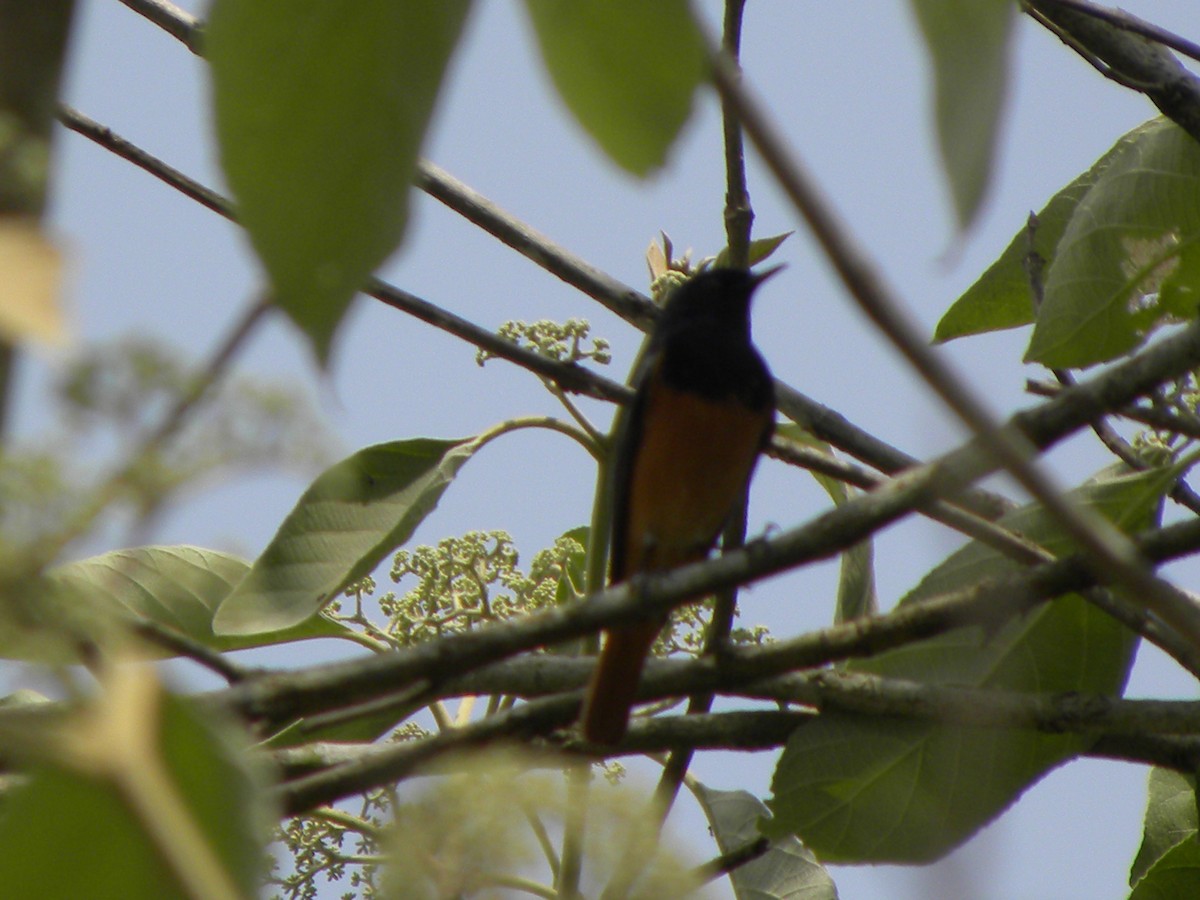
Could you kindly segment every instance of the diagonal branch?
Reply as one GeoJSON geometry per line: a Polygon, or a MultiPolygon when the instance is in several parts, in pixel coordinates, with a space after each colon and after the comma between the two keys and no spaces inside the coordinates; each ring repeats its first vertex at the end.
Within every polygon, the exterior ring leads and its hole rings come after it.
{"type": "Polygon", "coordinates": [[[1079,0],[1023,0],[1023,7],[1085,58],[1100,62],[1102,73],[1126,87],[1143,93],[1166,115],[1196,139],[1200,141],[1200,80],[1183,66],[1166,46],[1173,46],[1185,53],[1200,55],[1200,48],[1119,10],[1111,10],[1079,0]]]}

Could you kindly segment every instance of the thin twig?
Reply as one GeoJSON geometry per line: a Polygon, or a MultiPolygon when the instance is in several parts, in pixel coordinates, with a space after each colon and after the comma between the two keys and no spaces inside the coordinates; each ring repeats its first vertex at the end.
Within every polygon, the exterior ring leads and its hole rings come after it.
{"type": "Polygon", "coordinates": [[[569,723],[578,713],[580,697],[557,697],[523,705],[501,714],[418,741],[373,747],[373,751],[327,771],[315,772],[280,787],[277,792],[286,815],[295,815],[353,794],[361,793],[380,784],[398,781],[426,770],[450,749],[464,749],[489,743],[501,738],[518,738],[546,732],[569,723]]]}
{"type": "MultiPolygon", "coordinates": [[[[521,347],[492,332],[397,287],[374,278],[369,280],[364,292],[385,303],[487,351],[492,355],[512,362],[560,385],[566,390],[612,401],[625,401],[630,395],[629,389],[576,364],[562,363],[521,347]]],[[[116,134],[110,129],[66,106],[60,109],[60,119],[67,127],[113,152],[213,211],[232,221],[236,221],[236,212],[231,201],[116,134]]]]}
{"type": "MultiPolygon", "coordinates": [[[[1045,561],[1051,557],[1043,548],[1023,536],[951,502],[937,500],[918,508],[918,512],[994,549],[1017,562],[1029,564],[1045,561]]],[[[886,479],[815,449],[798,444],[783,438],[776,437],[768,454],[780,460],[838,480],[863,490],[872,490],[886,483],[886,479]]]]}
{"type": "Polygon", "coordinates": [[[201,30],[199,20],[176,5],[165,0],[119,0],[125,5],[150,21],[183,43],[194,53],[200,53],[200,40],[201,30]]]}
{"type": "Polygon", "coordinates": [[[212,649],[192,639],[183,633],[148,619],[138,619],[132,626],[133,630],[149,641],[179,656],[187,658],[209,669],[231,684],[241,682],[254,673],[236,664],[225,655],[212,649]]]}
{"type": "Polygon", "coordinates": [[[63,104],[59,107],[58,119],[65,127],[85,137],[139,168],[203,206],[230,220],[236,221],[232,202],[153,155],[117,134],[110,128],[92,119],[70,106],[63,104]]]}
{"type": "MultiPolygon", "coordinates": [[[[418,179],[427,193],[531,259],[643,328],[652,320],[654,307],[649,299],[597,270],[432,164],[422,162],[418,179]]],[[[541,357],[426,301],[383,282],[373,279],[366,290],[370,295],[493,354],[550,379],[569,390],[602,399],[623,400],[631,396],[626,388],[584,369],[541,357]]],[[[778,381],[775,388],[780,412],[835,447],[881,471],[891,474],[916,465],[918,461],[849,422],[844,416],[778,381]]],[[[65,126],[118,155],[224,217],[236,222],[236,214],[229,200],[75,110],[63,106],[59,118],[65,126]]],[[[978,509],[1002,509],[1004,502],[978,491],[962,499],[978,509]]]]}
{"type": "Polygon", "coordinates": [[[765,855],[771,848],[771,840],[765,837],[761,837],[749,843],[721,855],[695,868],[692,875],[694,880],[701,883],[710,882],[729,874],[735,870],[765,855]]]}
{"type": "MultiPolygon", "coordinates": [[[[945,726],[1030,729],[1050,734],[1085,734],[1111,746],[1124,740],[1126,746],[1148,739],[1193,738],[1200,733],[1200,701],[1127,700],[1104,695],[1075,693],[1037,694],[938,685],[857,674],[821,672],[803,678],[802,694],[826,713],[838,711],[902,718],[945,726]]],[[[332,758],[332,768],[312,771],[282,786],[278,793],[289,816],[383,784],[398,781],[429,771],[449,750],[471,748],[500,739],[547,735],[572,718],[579,699],[559,697],[523,705],[507,713],[419,741],[395,745],[340,746],[332,758]]],[[[764,750],[780,746],[794,731],[816,720],[812,712],[741,711],[638,719],[631,723],[628,738],[615,752],[622,755],[689,749],[764,750]]],[[[596,749],[561,734],[551,742],[567,752],[590,755],[596,749]]],[[[282,751],[284,767],[294,770],[296,751],[282,751]]],[[[310,757],[317,748],[309,747],[300,751],[310,757]]]]}
{"type": "MultiPolygon", "coordinates": [[[[735,110],[722,98],[722,120],[726,182],[724,217],[729,260],[734,267],[749,268],[749,247],[754,217],[749,195],[745,167],[744,147],[741,126],[735,110]]],[[[733,61],[739,60],[745,0],[726,0],[724,9],[722,47],[733,61]]]]}

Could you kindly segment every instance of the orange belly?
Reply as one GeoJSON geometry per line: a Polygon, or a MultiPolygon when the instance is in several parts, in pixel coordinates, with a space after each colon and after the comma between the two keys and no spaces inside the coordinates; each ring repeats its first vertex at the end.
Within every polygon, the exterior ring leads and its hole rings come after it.
{"type": "Polygon", "coordinates": [[[734,402],[721,402],[692,393],[674,390],[659,384],[647,397],[642,420],[653,425],[642,432],[628,490],[624,578],[633,572],[664,569],[705,557],[741,496],[760,449],[766,424],[762,411],[752,411],[734,402]]]}

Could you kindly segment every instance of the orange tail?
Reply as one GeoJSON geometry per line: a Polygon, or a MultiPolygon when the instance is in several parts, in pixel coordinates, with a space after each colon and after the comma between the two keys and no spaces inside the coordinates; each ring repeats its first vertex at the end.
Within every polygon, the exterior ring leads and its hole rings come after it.
{"type": "Polygon", "coordinates": [[[645,660],[661,628],[661,622],[608,631],[602,652],[591,682],[582,717],[583,733],[588,741],[609,745],[618,744],[624,737],[645,660]]]}

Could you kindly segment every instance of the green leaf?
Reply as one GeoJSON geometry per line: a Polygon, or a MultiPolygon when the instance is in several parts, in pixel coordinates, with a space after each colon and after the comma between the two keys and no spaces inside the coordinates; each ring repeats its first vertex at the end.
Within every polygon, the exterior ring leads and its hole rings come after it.
{"type": "Polygon", "coordinates": [[[378,265],[398,246],[406,225],[410,182],[449,59],[458,41],[470,0],[429,3],[363,0],[345,4],[314,0],[215,0],[205,35],[205,52],[211,64],[217,134],[223,170],[237,200],[239,216],[269,276],[274,299],[312,340],[320,358],[325,360],[335,328],[355,292],[378,265]]]}
{"type": "MultiPolygon", "coordinates": [[[[1144,821],[1143,841],[1131,869],[1130,884],[1136,886],[1165,859],[1173,849],[1186,842],[1192,849],[1190,857],[1192,867],[1200,867],[1200,846],[1197,842],[1198,817],[1194,775],[1187,775],[1171,770],[1156,767],[1151,770],[1148,785],[1148,801],[1144,821]]],[[[1162,896],[1183,896],[1200,892],[1200,868],[1192,874],[1194,889],[1180,894],[1162,896]]],[[[1155,882],[1167,869],[1176,870],[1178,861],[1168,863],[1151,882],[1155,882]]]]}
{"type": "MultiPolygon", "coordinates": [[[[794,836],[786,836],[773,844],[765,854],[733,870],[730,875],[735,897],[739,900],[837,900],[837,890],[830,875],[807,848],[794,836]]],[[[769,811],[756,797],[745,791],[724,791],[712,789],[696,782],[692,789],[706,816],[721,853],[725,854],[749,845],[761,836],[758,823],[769,818],[769,811]]]]}
{"type": "MultiPolygon", "coordinates": [[[[1001,812],[1042,775],[1087,747],[1088,738],[1078,734],[1053,735],[1015,729],[945,726],[924,722],[827,712],[792,735],[781,758],[773,782],[771,834],[795,833],[824,860],[922,862],[944,855],[1001,812]]],[[[849,670],[930,683],[1035,693],[1076,692],[1120,694],[1137,644],[1135,636],[1074,593],[1059,598],[1002,625],[967,627],[848,665],[849,670]]],[[[1130,532],[1148,526],[1179,471],[1174,467],[1092,482],[1073,492],[1074,500],[1130,532]]],[[[934,570],[902,603],[910,603],[1017,569],[1017,565],[984,545],[971,542],[934,570]]],[[[1002,517],[1001,523],[1058,554],[1071,549],[1050,518],[1036,505],[1002,517]]]]}
{"type": "MultiPolygon", "coordinates": [[[[748,249],[748,267],[752,267],[764,261],[774,254],[784,241],[795,232],[790,231],[777,235],[751,240],[748,249]]],[[[726,267],[729,263],[729,247],[724,247],[717,255],[711,264],[716,268],[726,267]]]]}
{"type": "Polygon", "coordinates": [[[1023,326],[1034,322],[1034,300],[1026,265],[1031,249],[1045,264],[1053,261],[1059,243],[1079,204],[1110,165],[1138,141],[1141,134],[1149,129],[1158,127],[1158,120],[1152,120],[1125,135],[1087,171],[1057,193],[1037,214],[1032,233],[1028,224],[1018,231],[1002,254],[968,290],[952,304],[936,327],[935,341],[943,342],[959,337],[1023,326]]]}
{"type": "MultiPolygon", "coordinates": [[[[1026,225],[1015,235],[1003,253],[966,292],[952,304],[937,325],[934,340],[940,343],[960,337],[1008,329],[1030,324],[1034,321],[1034,301],[1025,262],[1031,251],[1030,230],[1026,225]]],[[[1079,203],[1111,160],[1115,150],[1107,154],[1089,170],[1057,193],[1037,214],[1032,236],[1032,250],[1044,261],[1052,260],[1058,243],[1079,203]]]]}
{"type": "Polygon", "coordinates": [[[1165,853],[1136,885],[1128,900],[1177,900],[1200,895],[1200,844],[1193,835],[1192,839],[1182,841],[1165,853]]]}
{"type": "Polygon", "coordinates": [[[1197,244],[1200,240],[1200,145],[1171,121],[1158,118],[1131,135],[1129,144],[1112,160],[1080,203],[1063,235],[1045,281],[1045,295],[1026,358],[1051,367],[1082,367],[1112,359],[1141,345],[1154,328],[1182,312],[1189,315],[1195,310],[1200,286],[1197,244]]]}
{"type": "Polygon", "coordinates": [[[246,576],[221,605],[213,623],[218,634],[254,634],[295,626],[312,616],[348,585],[370,573],[391,551],[403,544],[434,507],[460,468],[481,445],[478,438],[458,440],[417,439],[380,444],[361,450],[322,473],[304,494],[246,576]]]}
{"type": "MultiPolygon", "coordinates": [[[[876,613],[878,608],[873,562],[873,542],[865,539],[842,552],[834,622],[840,623],[876,613]]],[[[794,423],[782,423],[775,428],[777,436],[820,451],[830,456],[835,456],[833,448],[794,423]]],[[[841,505],[853,496],[854,488],[829,476],[814,472],[813,477],[829,495],[836,505],[841,505]]]]}
{"type": "Polygon", "coordinates": [[[576,0],[566,3],[555,0],[526,0],[526,5],[544,63],[559,94],[575,118],[616,164],[640,177],[664,165],[667,152],[690,115],[695,90],[706,78],[707,67],[704,45],[686,0],[576,0]]]}
{"type": "Polygon", "coordinates": [[[1008,49],[1017,7],[1011,0],[910,0],[933,63],[937,130],[943,165],[951,189],[960,228],[968,226],[977,213],[990,181],[1000,120],[1008,82],[1008,49]]]}
{"type": "MultiPolygon", "coordinates": [[[[0,880],[6,897],[68,898],[107,897],[135,900],[170,900],[197,896],[182,886],[177,873],[165,864],[160,842],[182,840],[175,831],[153,833],[147,806],[136,807],[129,802],[129,790],[108,773],[64,767],[34,769],[27,783],[7,793],[0,824],[0,880]]],[[[247,897],[258,895],[270,813],[254,773],[241,760],[246,750],[234,746],[230,736],[200,718],[186,701],[168,697],[156,712],[158,762],[168,775],[168,790],[182,802],[182,811],[194,824],[233,884],[247,897]]],[[[166,802],[161,792],[148,791],[142,795],[152,809],[166,802]]],[[[154,728],[152,720],[139,725],[154,728]]]]}
{"type": "Polygon", "coordinates": [[[569,557],[567,564],[563,569],[555,594],[556,603],[563,605],[572,602],[586,595],[586,575],[587,549],[590,538],[590,526],[584,525],[569,530],[561,536],[578,543],[582,549],[569,557]]]}
{"type": "MultiPolygon", "coordinates": [[[[0,658],[59,664],[79,663],[88,645],[115,648],[124,653],[132,649],[130,629],[140,622],[150,622],[211,649],[221,652],[309,639],[348,636],[349,628],[325,618],[315,618],[295,627],[244,637],[217,636],[211,624],[218,606],[250,568],[244,560],[219,552],[191,546],[152,546],[114,551],[49,569],[44,579],[13,594],[18,614],[5,613],[0,628],[0,658]]],[[[155,659],[171,655],[167,649],[149,641],[136,642],[138,653],[155,659]]]]}
{"type": "MultiPolygon", "coordinates": [[[[244,636],[215,635],[212,620],[218,607],[251,568],[245,560],[216,551],[190,546],[153,546],[114,551],[60,566],[46,573],[53,619],[72,635],[99,643],[114,630],[123,637],[128,624],[147,620],[217,651],[231,651],[308,639],[344,637],[352,632],[348,627],[323,617],[314,617],[291,627],[244,636]]],[[[71,659],[49,659],[38,652],[41,642],[23,640],[20,631],[0,631],[0,657],[77,662],[78,642],[70,642],[71,659]]],[[[148,644],[146,649],[164,657],[167,650],[148,644]]]]}

